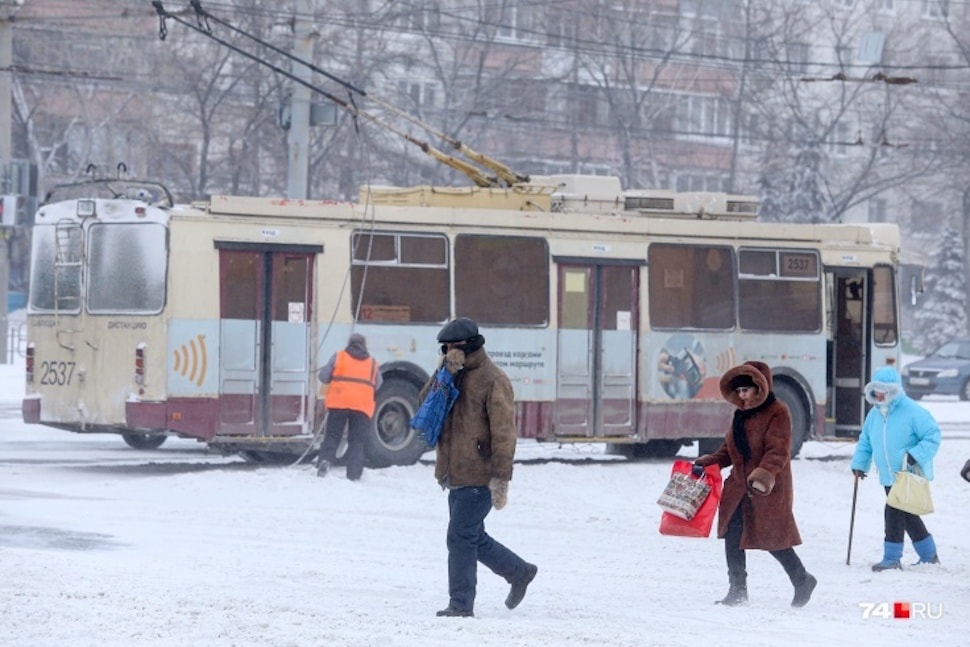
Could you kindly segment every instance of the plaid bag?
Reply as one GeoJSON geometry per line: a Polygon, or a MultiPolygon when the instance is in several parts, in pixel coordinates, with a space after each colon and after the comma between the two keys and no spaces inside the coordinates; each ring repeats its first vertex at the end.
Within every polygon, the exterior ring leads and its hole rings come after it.
{"type": "Polygon", "coordinates": [[[673,471],[670,480],[657,502],[664,511],[688,521],[694,518],[700,508],[711,493],[713,487],[708,482],[706,474],[698,478],[689,473],[689,468],[686,473],[682,471],[673,471]]]}

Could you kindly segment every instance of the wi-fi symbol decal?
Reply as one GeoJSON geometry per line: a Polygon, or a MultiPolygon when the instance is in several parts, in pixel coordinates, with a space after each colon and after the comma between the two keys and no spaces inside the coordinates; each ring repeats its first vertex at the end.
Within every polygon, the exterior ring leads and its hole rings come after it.
{"type": "Polygon", "coordinates": [[[201,387],[207,371],[207,352],[204,335],[199,335],[174,351],[174,371],[201,387]]]}
{"type": "Polygon", "coordinates": [[[736,361],[736,355],[733,347],[730,347],[729,349],[719,354],[716,358],[716,362],[717,370],[722,374],[735,365],[736,361]]]}

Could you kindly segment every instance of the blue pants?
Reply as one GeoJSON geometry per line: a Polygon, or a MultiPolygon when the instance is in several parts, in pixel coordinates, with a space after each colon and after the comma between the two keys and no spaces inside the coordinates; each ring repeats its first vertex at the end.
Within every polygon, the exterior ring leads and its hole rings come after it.
{"type": "Polygon", "coordinates": [[[450,516],[447,534],[449,589],[449,606],[473,612],[477,585],[477,561],[481,563],[498,575],[510,582],[525,572],[526,562],[506,547],[489,536],[485,530],[484,519],[492,508],[491,493],[488,487],[464,487],[450,490],[448,499],[450,516]]]}

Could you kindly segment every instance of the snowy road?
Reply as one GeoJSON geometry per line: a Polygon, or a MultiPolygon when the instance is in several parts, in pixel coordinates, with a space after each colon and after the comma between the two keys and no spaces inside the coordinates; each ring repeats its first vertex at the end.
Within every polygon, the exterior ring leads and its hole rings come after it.
{"type": "MultiPolygon", "coordinates": [[[[937,512],[926,519],[939,544],[942,565],[873,575],[868,565],[881,556],[883,494],[873,478],[860,485],[851,566],[845,565],[852,485],[847,465],[853,444],[809,442],[795,463],[796,513],[804,543],[797,551],[821,583],[808,608],[790,609],[791,588],[777,564],[765,552],[749,552],[750,604],[733,610],[712,604],[727,588],[721,541],[660,537],[657,498],[669,474],[669,460],[634,463],[603,456],[601,447],[521,444],[508,508],[488,516],[488,531],[541,568],[523,604],[512,613],[502,606],[508,585],[481,567],[475,619],[437,619],[433,613],[447,603],[445,546],[446,498],[434,482],[430,463],[371,471],[358,483],[348,482],[340,471],[318,480],[310,467],[258,468],[210,452],[194,441],[171,439],[157,451],[135,451],[114,435],[85,436],[22,424],[13,402],[0,409],[0,645],[216,645],[545,646],[742,645],[750,647],[965,643],[970,618],[970,523],[965,512],[970,488],[956,473],[970,453],[970,403],[925,401],[946,429],[933,489],[937,512]],[[879,614],[902,601],[924,614],[901,620],[879,614]]],[[[903,563],[916,561],[909,546],[903,563]]]]}

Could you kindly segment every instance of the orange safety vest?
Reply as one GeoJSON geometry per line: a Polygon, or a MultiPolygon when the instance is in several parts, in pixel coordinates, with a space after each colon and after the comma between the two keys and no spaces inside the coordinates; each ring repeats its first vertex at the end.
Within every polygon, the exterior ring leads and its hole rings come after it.
{"type": "Polygon", "coordinates": [[[325,405],[327,409],[349,409],[365,413],[368,417],[372,417],[375,409],[375,395],[378,365],[374,358],[356,359],[342,349],[337,353],[333,373],[326,396],[325,405]]]}

